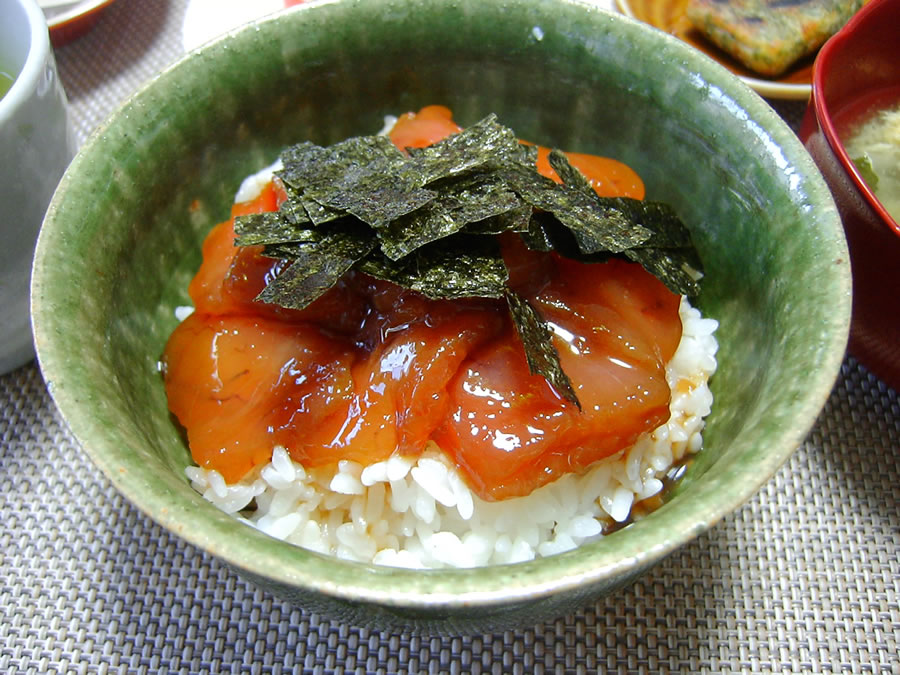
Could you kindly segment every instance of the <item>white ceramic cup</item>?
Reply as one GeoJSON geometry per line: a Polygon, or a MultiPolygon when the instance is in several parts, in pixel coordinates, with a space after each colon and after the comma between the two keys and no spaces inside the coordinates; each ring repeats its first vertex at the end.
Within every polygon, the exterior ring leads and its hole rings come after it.
{"type": "Polygon", "coordinates": [[[0,0],[0,69],[16,78],[0,102],[0,318],[0,373],[6,373],[30,361],[34,355],[29,312],[29,290],[31,266],[36,238],[51,197],[75,150],[75,140],[68,120],[65,95],[57,71],[44,14],[34,0],[0,0]]]}

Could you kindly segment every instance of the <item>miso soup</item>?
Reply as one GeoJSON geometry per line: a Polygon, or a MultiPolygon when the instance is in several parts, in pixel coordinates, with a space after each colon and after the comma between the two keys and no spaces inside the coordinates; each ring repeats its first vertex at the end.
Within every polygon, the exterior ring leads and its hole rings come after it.
{"type": "Polygon", "coordinates": [[[863,117],[859,123],[852,128],[846,138],[845,145],[848,154],[873,192],[894,220],[900,222],[900,102],[895,101],[892,105],[880,108],[863,117]]]}

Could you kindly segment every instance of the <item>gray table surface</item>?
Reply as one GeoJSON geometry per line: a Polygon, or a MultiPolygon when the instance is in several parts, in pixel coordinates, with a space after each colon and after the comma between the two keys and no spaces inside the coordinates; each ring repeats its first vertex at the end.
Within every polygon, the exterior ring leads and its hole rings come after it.
{"type": "MultiPolygon", "coordinates": [[[[160,528],[125,501],[82,453],[57,414],[34,363],[0,378],[0,484],[5,514],[0,541],[0,672],[272,672],[444,672],[459,673],[604,672],[723,672],[900,673],[900,471],[900,406],[897,394],[848,356],[830,399],[809,437],[777,475],[746,505],[627,588],[572,615],[524,630],[474,637],[435,638],[381,633],[329,621],[259,590],[216,561],[160,528]]],[[[181,26],[187,0],[117,0],[90,33],[56,51],[80,142],[121,100],[181,54],[181,26]]],[[[772,102],[795,129],[804,104],[772,102]]]]}

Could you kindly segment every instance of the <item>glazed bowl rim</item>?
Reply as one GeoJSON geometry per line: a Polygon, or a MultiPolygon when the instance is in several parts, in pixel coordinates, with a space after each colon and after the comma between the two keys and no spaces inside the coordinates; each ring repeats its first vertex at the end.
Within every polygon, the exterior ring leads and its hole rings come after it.
{"type": "MultiPolygon", "coordinates": [[[[797,420],[775,436],[778,440],[756,464],[757,475],[720,477],[693,485],[690,505],[686,500],[672,501],[649,518],[631,525],[636,531],[651,528],[660,533],[650,549],[641,537],[621,537],[615,550],[586,545],[570,552],[530,562],[468,569],[410,570],[351,562],[305,550],[284,542],[269,547],[269,553],[262,566],[253,547],[234,540],[268,538],[211,507],[198,514],[198,521],[185,527],[184,512],[165,502],[169,497],[142,485],[140,477],[123,473],[104,448],[102,436],[80,412],[79,395],[52,377],[60,370],[63,355],[47,343],[53,331],[41,322],[34,323],[39,361],[47,374],[50,393],[77,439],[89,439],[81,446],[122,495],[158,524],[199,548],[256,577],[340,599],[403,608],[463,610],[503,603],[527,602],[643,570],[702,533],[750,499],[801,444],[824,405],[838,373],[849,329],[849,298],[839,311],[823,350],[827,358],[808,379],[809,396],[796,406],[797,420]],[[439,578],[449,581],[436,591],[430,582],[439,578]],[[205,523],[213,533],[200,532],[205,523]]],[[[576,6],[633,34],[666,43],[680,54],[701,80],[709,73],[718,94],[742,113],[750,112],[751,133],[763,134],[791,164],[814,182],[807,186],[811,200],[833,211],[835,249],[845,242],[831,197],[817,169],[797,138],[765,102],[725,68],[675,38],[626,17],[608,13],[583,0],[558,0],[559,4],[576,6]]],[[[87,159],[102,137],[148,93],[162,87],[181,70],[197,62],[197,53],[208,55],[227,48],[230,41],[290,15],[312,12],[337,0],[317,0],[254,22],[182,57],[132,95],[91,136],[61,182],[39,240],[36,263],[58,235],[53,220],[54,209],[63,201],[76,173],[89,165],[87,159]]],[[[36,316],[40,317],[41,270],[37,268],[31,297],[36,316]]],[[[849,267],[838,269],[839,285],[849,293],[849,267]]],[[[196,495],[188,506],[195,505],[202,496],[196,495]]]]}

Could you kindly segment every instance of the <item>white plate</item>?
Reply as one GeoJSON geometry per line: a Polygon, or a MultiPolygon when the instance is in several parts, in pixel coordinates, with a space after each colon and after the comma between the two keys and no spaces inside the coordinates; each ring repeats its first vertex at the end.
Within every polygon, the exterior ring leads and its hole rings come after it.
{"type": "Polygon", "coordinates": [[[215,38],[246,23],[296,4],[300,4],[300,0],[190,0],[185,12],[182,29],[182,38],[185,51],[190,51],[215,38]]]}

